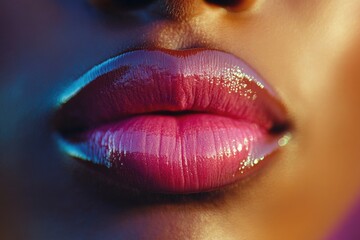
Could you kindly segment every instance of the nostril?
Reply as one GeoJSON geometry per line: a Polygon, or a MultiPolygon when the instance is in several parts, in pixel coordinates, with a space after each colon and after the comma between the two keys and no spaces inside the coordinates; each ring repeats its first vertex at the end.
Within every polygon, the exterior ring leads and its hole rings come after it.
{"type": "Polygon", "coordinates": [[[253,1],[254,3],[254,0],[206,0],[207,3],[230,9],[235,10],[242,10],[248,8],[253,1]]]}
{"type": "Polygon", "coordinates": [[[92,2],[96,4],[99,8],[100,7],[104,9],[115,10],[134,10],[138,9],[143,8],[151,4],[155,0],[92,0],[92,2]]]}

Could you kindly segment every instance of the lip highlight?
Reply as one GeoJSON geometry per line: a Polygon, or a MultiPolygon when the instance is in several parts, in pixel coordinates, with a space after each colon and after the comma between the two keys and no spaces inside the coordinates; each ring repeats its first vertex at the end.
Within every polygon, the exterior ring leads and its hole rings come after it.
{"type": "Polygon", "coordinates": [[[283,106],[270,86],[251,68],[242,60],[230,54],[216,50],[200,49],[178,51],[154,49],[126,52],[95,67],[79,79],[61,96],[55,118],[55,124],[59,134],[59,142],[66,153],[74,157],[105,167],[118,184],[146,191],[165,193],[190,193],[214,190],[245,178],[261,167],[267,156],[275,151],[289,139],[284,133],[286,122],[286,114],[283,106]]]}

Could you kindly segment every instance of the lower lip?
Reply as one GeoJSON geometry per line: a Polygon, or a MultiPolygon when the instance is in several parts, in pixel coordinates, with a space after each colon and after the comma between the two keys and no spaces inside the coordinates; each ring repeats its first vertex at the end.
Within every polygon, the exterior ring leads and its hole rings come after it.
{"type": "Polygon", "coordinates": [[[152,192],[175,193],[189,193],[203,191],[209,191],[229,184],[246,177],[263,163],[262,159],[279,148],[279,137],[270,134],[256,124],[218,115],[197,113],[173,116],[169,115],[139,115],[93,129],[66,140],[62,138],[61,142],[66,152],[75,157],[108,167],[110,171],[114,172],[118,183],[152,192]]]}

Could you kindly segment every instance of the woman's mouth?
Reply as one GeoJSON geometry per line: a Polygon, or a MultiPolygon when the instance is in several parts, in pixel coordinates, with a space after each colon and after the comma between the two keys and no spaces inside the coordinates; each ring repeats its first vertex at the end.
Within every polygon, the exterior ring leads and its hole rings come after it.
{"type": "Polygon", "coordinates": [[[238,181],[247,177],[261,167],[271,153],[275,152],[286,139],[285,130],[287,125],[285,109],[269,85],[251,68],[243,61],[232,55],[221,51],[202,49],[175,51],[174,50],[138,50],[124,53],[95,67],[75,82],[60,99],[60,104],[55,115],[55,124],[60,136],[59,141],[66,153],[74,157],[105,167],[118,184],[129,187],[152,192],[181,194],[214,190],[238,181]]]}

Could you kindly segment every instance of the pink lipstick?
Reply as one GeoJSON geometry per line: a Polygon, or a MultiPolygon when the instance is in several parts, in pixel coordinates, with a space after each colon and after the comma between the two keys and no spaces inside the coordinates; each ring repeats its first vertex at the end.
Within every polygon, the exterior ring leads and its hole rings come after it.
{"type": "Polygon", "coordinates": [[[79,79],[61,96],[55,118],[55,124],[60,136],[59,141],[65,152],[74,157],[105,167],[118,184],[146,191],[164,193],[188,193],[208,191],[220,188],[245,178],[261,167],[269,155],[277,150],[287,138],[284,132],[286,125],[286,112],[273,90],[259,75],[242,60],[230,54],[221,51],[202,49],[176,51],[175,50],[138,50],[124,53],[96,66],[79,79]]]}

